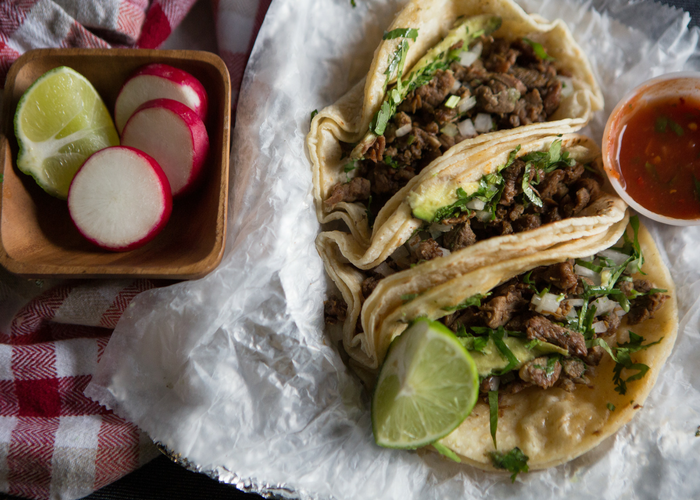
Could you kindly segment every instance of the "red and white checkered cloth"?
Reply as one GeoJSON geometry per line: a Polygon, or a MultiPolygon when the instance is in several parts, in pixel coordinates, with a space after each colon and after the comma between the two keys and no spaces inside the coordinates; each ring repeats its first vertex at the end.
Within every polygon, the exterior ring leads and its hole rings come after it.
{"type": "MultiPolygon", "coordinates": [[[[150,280],[121,281],[65,282],[51,288],[14,277],[0,268],[0,492],[30,498],[80,498],[134,470],[157,455],[154,444],[132,424],[118,417],[82,394],[118,320],[135,295],[158,285],[150,280]]],[[[76,0],[0,0],[0,85],[4,86],[5,76],[13,61],[26,50],[49,47],[159,47],[184,18],[196,0],[76,0]]],[[[212,0],[219,53],[230,70],[235,101],[249,54],[271,0],[212,0]]]]}

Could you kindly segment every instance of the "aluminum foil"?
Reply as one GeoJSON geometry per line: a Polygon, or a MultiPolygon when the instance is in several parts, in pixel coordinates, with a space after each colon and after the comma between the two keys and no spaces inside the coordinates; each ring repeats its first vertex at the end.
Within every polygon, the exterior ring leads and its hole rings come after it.
{"type": "MultiPolygon", "coordinates": [[[[446,460],[433,452],[384,450],[373,444],[367,398],[358,380],[346,368],[333,341],[324,331],[322,307],[329,285],[313,243],[319,228],[312,205],[310,165],[303,146],[311,111],[331,104],[365,74],[382,33],[404,1],[358,0],[354,10],[348,0],[275,0],[271,6],[254,47],[243,85],[233,142],[230,214],[226,251],[222,264],[205,278],[143,293],[131,303],[114,333],[87,394],[141,427],[182,464],[248,491],[307,499],[440,499],[461,496],[475,498],[629,498],[693,498],[700,492],[700,437],[695,437],[700,421],[700,258],[700,229],[664,227],[647,221],[677,283],[681,320],[677,344],[643,410],[627,426],[592,451],[567,464],[546,471],[520,475],[513,485],[507,475],[484,472],[446,460]]],[[[599,113],[586,132],[599,141],[607,115],[620,97],[639,82],[670,71],[699,68],[698,29],[688,30],[689,15],[649,1],[627,1],[523,0],[522,6],[547,18],[564,18],[592,62],[606,97],[606,112],[599,113]]]]}

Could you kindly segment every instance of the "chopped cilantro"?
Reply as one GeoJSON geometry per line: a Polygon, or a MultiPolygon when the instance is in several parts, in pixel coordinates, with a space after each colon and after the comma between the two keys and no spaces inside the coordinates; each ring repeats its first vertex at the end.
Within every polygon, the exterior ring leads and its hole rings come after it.
{"type": "Polygon", "coordinates": [[[447,447],[436,441],[431,444],[439,453],[447,458],[461,464],[461,459],[452,450],[447,447]]]}
{"type": "Polygon", "coordinates": [[[447,100],[444,105],[448,108],[452,109],[455,108],[460,101],[462,99],[458,96],[456,95],[451,95],[447,100]]]}
{"type": "Polygon", "coordinates": [[[543,207],[543,202],[537,195],[532,188],[530,179],[531,163],[526,163],[525,170],[523,175],[522,184],[522,188],[523,192],[528,199],[535,205],[539,207],[543,207]]]}
{"type": "Polygon", "coordinates": [[[517,446],[507,453],[495,451],[490,454],[492,464],[497,468],[507,470],[512,473],[511,480],[513,483],[520,472],[528,472],[529,468],[527,464],[529,457],[523,453],[517,446]]]}
{"type": "Polygon", "coordinates": [[[530,45],[533,49],[537,57],[543,60],[555,60],[555,58],[547,54],[544,48],[541,44],[527,38],[523,38],[523,41],[530,45]]]}
{"type": "Polygon", "coordinates": [[[655,165],[649,162],[645,162],[645,168],[650,175],[657,181],[659,180],[659,176],[655,165]]]}
{"type": "Polygon", "coordinates": [[[548,357],[546,366],[544,369],[546,377],[549,378],[552,376],[556,368],[556,365],[560,358],[559,354],[555,354],[548,357]]]}
{"type": "Polygon", "coordinates": [[[314,117],[318,114],[318,110],[316,109],[312,111],[310,117],[310,121],[312,121],[314,117]]]}
{"type": "Polygon", "coordinates": [[[498,422],[498,390],[493,391],[488,391],[488,398],[490,414],[490,431],[495,448],[497,449],[497,438],[496,438],[498,422]]]}
{"type": "Polygon", "coordinates": [[[672,130],[675,134],[679,136],[683,136],[684,135],[684,131],[682,127],[679,124],[672,120],[669,120],[669,125],[672,130]]]}
{"type": "Polygon", "coordinates": [[[357,161],[359,160],[351,160],[351,161],[346,164],[345,163],[344,169],[343,169],[345,173],[348,173],[357,168],[357,161]]]}
{"type": "Polygon", "coordinates": [[[409,135],[407,141],[407,145],[409,146],[415,142],[416,137],[413,135],[409,135]]]}
{"type": "Polygon", "coordinates": [[[696,437],[700,437],[700,427],[699,425],[696,431],[695,436],[696,437]]]}
{"type": "Polygon", "coordinates": [[[503,339],[506,334],[506,330],[501,326],[496,330],[490,330],[489,336],[496,346],[504,358],[508,361],[508,365],[499,372],[500,376],[514,369],[519,363],[517,358],[507,346],[503,339]]]}
{"type": "Polygon", "coordinates": [[[355,8],[356,6],[356,2],[355,0],[351,0],[350,2],[352,7],[355,8]]]}
{"type": "Polygon", "coordinates": [[[410,28],[400,28],[384,33],[383,38],[385,40],[389,40],[399,38],[409,38],[415,41],[418,35],[418,29],[410,28]]]}
{"type": "Polygon", "coordinates": [[[401,300],[405,303],[410,301],[416,298],[420,294],[416,293],[412,293],[414,294],[405,294],[400,296],[401,300]]]}
{"type": "Polygon", "coordinates": [[[492,293],[489,292],[485,294],[476,294],[466,299],[458,305],[452,306],[448,306],[441,308],[445,311],[451,312],[467,308],[473,306],[481,307],[481,300],[487,297],[492,293]]]}
{"type": "Polygon", "coordinates": [[[384,163],[394,169],[398,169],[399,165],[394,158],[389,156],[385,156],[384,159],[384,163]]]}
{"type": "Polygon", "coordinates": [[[609,411],[614,412],[616,408],[612,403],[607,403],[607,408],[609,411]]]}

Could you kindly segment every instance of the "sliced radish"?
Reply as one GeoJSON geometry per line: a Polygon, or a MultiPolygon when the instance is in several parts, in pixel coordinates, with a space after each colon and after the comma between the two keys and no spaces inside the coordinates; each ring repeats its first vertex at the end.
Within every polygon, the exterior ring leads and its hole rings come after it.
{"type": "Polygon", "coordinates": [[[123,145],[100,150],[89,157],[75,175],[69,190],[67,202],[71,219],[81,234],[99,247],[114,251],[128,251],[143,245],[154,238],[166,224],[172,211],[172,199],[167,178],[155,160],[141,151],[123,145]]]}
{"type": "Polygon", "coordinates": [[[136,71],[123,85],[117,97],[115,105],[115,123],[120,135],[129,118],[140,105],[153,99],[168,98],[181,102],[190,108],[204,121],[206,117],[208,106],[208,96],[202,84],[192,75],[184,71],[165,64],[155,63],[143,67],[136,71]]]}
{"type": "Polygon", "coordinates": [[[155,159],[168,177],[173,196],[177,196],[192,190],[201,174],[209,148],[209,140],[204,123],[194,112],[180,102],[170,99],[156,99],[142,104],[129,119],[122,133],[121,144],[141,150],[155,159]]]}

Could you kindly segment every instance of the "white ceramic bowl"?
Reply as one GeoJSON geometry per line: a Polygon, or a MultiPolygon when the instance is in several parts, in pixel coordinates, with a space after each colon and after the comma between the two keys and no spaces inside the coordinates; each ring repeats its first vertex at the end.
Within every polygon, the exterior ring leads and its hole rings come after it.
{"type": "Polygon", "coordinates": [[[610,115],[605,128],[602,145],[602,156],[605,171],[613,187],[623,200],[641,214],[653,220],[670,225],[683,226],[700,225],[700,219],[680,219],[666,216],[653,212],[636,202],[626,191],[620,182],[621,174],[617,159],[617,147],[618,135],[626,120],[631,115],[624,110],[630,105],[634,106],[640,103],[658,100],[671,97],[688,97],[694,101],[700,103],[700,72],[677,72],[663,75],[645,82],[634,89],[622,98],[610,115]]]}

